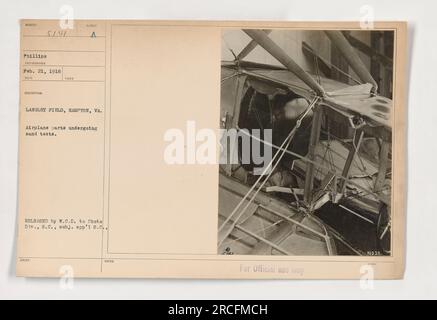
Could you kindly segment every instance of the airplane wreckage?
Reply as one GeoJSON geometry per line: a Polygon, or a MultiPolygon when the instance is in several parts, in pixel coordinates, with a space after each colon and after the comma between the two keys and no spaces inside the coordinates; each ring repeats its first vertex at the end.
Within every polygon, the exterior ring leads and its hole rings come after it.
{"type": "MultiPolygon", "coordinates": [[[[245,127],[247,133],[254,129],[272,129],[273,139],[271,146],[273,150],[270,168],[259,175],[254,175],[255,164],[221,164],[219,178],[218,254],[255,255],[305,255],[312,256],[335,255],[367,255],[371,254],[350,241],[335,225],[329,217],[333,211],[341,213],[338,219],[351,215],[362,223],[372,225],[370,237],[375,242],[377,255],[390,255],[391,241],[391,126],[392,100],[378,94],[378,85],[342,31],[323,31],[361,81],[356,86],[306,72],[280,47],[269,36],[269,30],[243,30],[252,40],[232,61],[222,61],[221,82],[221,128],[241,130],[245,127]],[[275,66],[243,60],[256,46],[260,46],[283,65],[275,66]],[[346,133],[339,137],[333,134],[333,129],[338,123],[347,128],[346,133]]],[[[353,233],[365,232],[358,227],[349,226],[353,233]]],[[[260,139],[260,143],[269,143],[252,135],[250,139],[260,139]]]]}

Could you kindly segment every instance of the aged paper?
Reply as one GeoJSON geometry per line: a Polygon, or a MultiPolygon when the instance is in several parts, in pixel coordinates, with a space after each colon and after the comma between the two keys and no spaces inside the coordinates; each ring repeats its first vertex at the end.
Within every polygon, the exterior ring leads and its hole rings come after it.
{"type": "Polygon", "coordinates": [[[67,26],[56,20],[22,20],[21,25],[19,192],[17,276],[54,277],[70,274],[79,277],[146,277],[150,278],[357,279],[367,276],[379,279],[394,279],[403,277],[405,249],[405,106],[406,23],[381,21],[366,31],[358,23],[138,21],[78,20],[67,26]],[[265,150],[257,155],[255,146],[265,150]],[[220,144],[231,140],[231,146],[220,144]]]}

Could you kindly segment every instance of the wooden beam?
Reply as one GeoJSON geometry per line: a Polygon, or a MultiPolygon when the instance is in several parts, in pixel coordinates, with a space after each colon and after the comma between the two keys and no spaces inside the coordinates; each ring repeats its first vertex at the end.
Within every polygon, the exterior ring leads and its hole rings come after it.
{"type": "MultiPolygon", "coordinates": [[[[239,76],[237,81],[235,90],[236,90],[232,120],[231,126],[225,129],[235,128],[239,127],[238,126],[239,121],[241,106],[241,101],[243,97],[244,87],[247,76],[239,76]]],[[[238,136],[236,136],[234,142],[230,144],[232,146],[226,145],[227,151],[226,149],[227,161],[225,168],[225,172],[230,176],[233,170],[237,165],[232,163],[233,158],[235,153],[238,152],[238,136]],[[233,145],[235,148],[231,149],[233,145]]]]}
{"type": "Polygon", "coordinates": [[[286,255],[293,255],[293,254],[285,250],[277,245],[262,237],[238,225],[236,225],[235,228],[240,231],[270,246],[276,250],[286,255]]]}
{"type": "Polygon", "coordinates": [[[355,137],[353,142],[354,146],[351,146],[350,149],[348,156],[346,160],[345,165],[342,172],[342,176],[346,178],[340,182],[340,186],[339,188],[341,193],[344,193],[344,191],[346,187],[348,178],[349,178],[350,169],[352,165],[354,159],[359,150],[362,141],[364,136],[364,131],[360,130],[359,129],[356,133],[355,137]]]}
{"type": "MultiPolygon", "coordinates": [[[[243,59],[255,49],[258,44],[255,40],[252,39],[243,49],[238,55],[236,58],[236,60],[241,60],[243,59]]],[[[267,35],[271,33],[273,31],[271,30],[263,30],[267,35]]]]}
{"type": "MultiPolygon", "coordinates": [[[[381,63],[375,59],[373,59],[373,55],[370,55],[370,72],[373,77],[378,84],[379,91],[381,94],[381,63]]],[[[381,45],[381,32],[372,32],[370,35],[370,40],[371,46],[375,52],[379,52],[381,45]]]]}
{"type": "MultiPolygon", "coordinates": [[[[310,140],[309,145],[308,156],[309,160],[314,161],[315,155],[315,149],[320,137],[321,126],[322,122],[323,110],[320,106],[315,106],[314,111],[310,140]]],[[[307,165],[305,181],[304,194],[304,200],[307,205],[311,204],[312,198],[312,194],[314,182],[314,173],[315,167],[313,163],[309,162],[307,165]]]]}
{"type": "Polygon", "coordinates": [[[355,72],[358,76],[363,82],[372,84],[373,88],[372,87],[373,92],[377,92],[378,87],[377,83],[368,70],[358,55],[358,54],[345,37],[341,31],[331,30],[325,30],[325,32],[331,41],[339,50],[350,66],[355,72]]]}
{"type": "Polygon", "coordinates": [[[311,233],[316,235],[322,239],[326,239],[326,235],[323,234],[315,230],[308,226],[304,225],[304,224],[289,217],[269,207],[268,207],[261,205],[260,207],[265,210],[288,222],[297,226],[311,233]]]}
{"type": "Polygon", "coordinates": [[[374,187],[374,191],[375,193],[379,193],[383,187],[385,180],[388,164],[388,158],[391,145],[389,142],[383,141],[381,145],[380,151],[379,162],[379,167],[377,176],[375,182],[374,187]]]}
{"type": "MultiPolygon", "coordinates": [[[[322,181],[321,180],[320,186],[317,192],[314,197],[317,200],[325,194],[325,190],[328,186],[334,179],[335,178],[335,174],[332,172],[328,172],[322,181]]],[[[336,188],[335,184],[334,187],[336,188]]]]}
{"type": "Polygon", "coordinates": [[[244,32],[248,35],[290,71],[294,74],[320,96],[325,97],[325,92],[318,82],[299,65],[280,47],[271,39],[268,36],[264,31],[260,30],[248,29],[244,29],[244,32]]]}

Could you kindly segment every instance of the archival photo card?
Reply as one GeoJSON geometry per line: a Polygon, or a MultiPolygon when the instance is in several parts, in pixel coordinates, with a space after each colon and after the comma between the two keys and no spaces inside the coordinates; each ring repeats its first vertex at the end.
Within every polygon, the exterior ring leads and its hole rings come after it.
{"type": "Polygon", "coordinates": [[[20,123],[17,249],[16,274],[27,277],[93,277],[235,279],[359,279],[368,274],[377,279],[397,279],[403,277],[405,250],[405,212],[406,38],[407,24],[402,22],[376,22],[370,26],[355,22],[256,22],[226,21],[22,20],[21,28],[20,67],[20,123]]]}

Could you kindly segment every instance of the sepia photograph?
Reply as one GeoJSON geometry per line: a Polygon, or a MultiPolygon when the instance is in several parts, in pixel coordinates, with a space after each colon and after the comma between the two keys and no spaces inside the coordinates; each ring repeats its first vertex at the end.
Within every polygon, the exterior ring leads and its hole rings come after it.
{"type": "Polygon", "coordinates": [[[136,299],[153,301],[146,313],[156,308],[162,318],[189,316],[199,318],[244,316],[277,319],[299,300],[395,300],[437,299],[437,202],[434,198],[437,178],[436,163],[437,109],[433,106],[437,69],[437,46],[435,41],[437,1],[425,0],[422,6],[406,0],[366,1],[233,1],[185,1],[153,0],[133,1],[128,7],[122,2],[52,0],[45,3],[21,0],[1,2],[2,66],[0,188],[0,300],[97,300],[136,299]]]}
{"type": "Polygon", "coordinates": [[[222,255],[378,256],[391,256],[392,119],[395,108],[393,104],[393,79],[394,31],[370,30],[223,29],[221,49],[221,93],[220,110],[221,148],[219,172],[218,237],[217,250],[222,255]]]}

